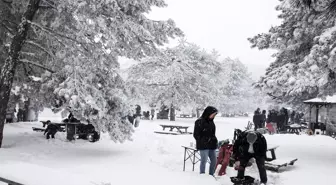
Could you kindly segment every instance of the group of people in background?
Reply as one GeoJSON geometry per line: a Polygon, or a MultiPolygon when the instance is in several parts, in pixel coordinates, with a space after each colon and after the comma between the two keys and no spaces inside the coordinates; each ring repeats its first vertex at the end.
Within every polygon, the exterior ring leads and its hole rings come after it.
{"type": "Polygon", "coordinates": [[[151,111],[143,111],[143,119],[149,120],[153,120],[155,115],[155,109],[153,108],[152,107],[151,111]]]}
{"type": "Polygon", "coordinates": [[[255,130],[262,128],[269,127],[268,125],[272,126],[274,130],[274,132],[280,132],[285,131],[287,125],[293,124],[296,123],[300,123],[303,118],[304,114],[302,113],[297,112],[293,111],[289,114],[289,110],[283,107],[278,111],[274,109],[268,111],[268,115],[266,111],[267,110],[260,111],[260,107],[254,112],[253,121],[255,128],[255,130]]]}

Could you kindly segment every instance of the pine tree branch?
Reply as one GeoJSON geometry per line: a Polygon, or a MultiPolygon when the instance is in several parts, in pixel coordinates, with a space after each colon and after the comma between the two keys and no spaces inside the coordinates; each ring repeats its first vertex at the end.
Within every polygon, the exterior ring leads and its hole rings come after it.
{"type": "Polygon", "coordinates": [[[11,29],[6,25],[2,22],[1,21],[1,25],[7,30],[8,30],[9,33],[13,35],[14,35],[13,30],[11,29]]]}
{"type": "Polygon", "coordinates": [[[144,84],[147,86],[168,86],[171,84],[162,84],[156,83],[152,83],[150,84],[144,84]]]}
{"type": "Polygon", "coordinates": [[[19,53],[33,57],[37,56],[36,55],[35,53],[27,52],[22,52],[22,51],[19,53]]]}
{"type": "Polygon", "coordinates": [[[56,9],[57,11],[57,7],[56,7],[54,3],[53,5],[53,3],[46,0],[45,0],[43,1],[41,2],[43,3],[40,3],[39,7],[43,8],[47,8],[56,9]]]}
{"type": "Polygon", "coordinates": [[[56,72],[48,68],[47,67],[32,61],[30,61],[26,59],[20,59],[20,62],[35,66],[43,69],[48,71],[52,73],[54,73],[56,72]]]}
{"type": "Polygon", "coordinates": [[[64,38],[68,40],[72,41],[80,45],[88,52],[89,52],[88,48],[87,48],[83,45],[85,44],[81,42],[76,39],[61,33],[55,31],[49,28],[43,26],[37,23],[30,21],[28,21],[29,25],[30,23],[31,25],[41,29],[42,30],[46,32],[59,37],[64,38]]]}
{"type": "Polygon", "coordinates": [[[53,57],[55,57],[52,53],[43,47],[39,44],[33,41],[29,40],[25,41],[25,43],[27,43],[38,48],[42,50],[50,56],[53,57]]]}

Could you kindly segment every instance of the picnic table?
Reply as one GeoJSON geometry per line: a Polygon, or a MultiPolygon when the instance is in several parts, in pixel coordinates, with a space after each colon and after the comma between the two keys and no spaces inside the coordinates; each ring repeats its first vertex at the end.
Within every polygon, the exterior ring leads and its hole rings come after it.
{"type": "Polygon", "coordinates": [[[163,132],[166,128],[170,128],[169,132],[170,131],[174,131],[172,130],[175,129],[180,133],[188,133],[187,128],[188,130],[189,126],[185,126],[171,125],[159,125],[163,128],[163,132]],[[180,130],[183,129],[184,129],[184,131],[180,130]]]}
{"type": "Polygon", "coordinates": [[[266,157],[266,161],[272,161],[276,159],[275,150],[280,146],[272,146],[267,148],[267,152],[270,152],[271,154],[271,158],[266,157]]]}
{"type": "Polygon", "coordinates": [[[269,147],[267,150],[267,152],[271,152],[271,158],[266,157],[265,168],[272,171],[278,172],[281,167],[285,167],[289,165],[294,165],[294,163],[298,160],[297,158],[293,159],[277,159],[275,154],[275,150],[280,146],[272,146],[274,147],[269,147]]]}
{"type": "MultiPolygon", "coordinates": [[[[62,122],[50,122],[50,124],[54,124],[59,126],[59,131],[61,132],[65,132],[66,128],[65,130],[66,124],[62,122]]],[[[33,131],[40,132],[44,132],[45,130],[45,126],[46,126],[48,121],[40,121],[43,125],[42,124],[43,128],[33,127],[32,126],[33,131]]]]}
{"type": "Polygon", "coordinates": [[[287,133],[292,133],[299,134],[302,130],[302,126],[297,124],[292,124],[294,125],[290,125],[286,126],[286,129],[287,133]]]}

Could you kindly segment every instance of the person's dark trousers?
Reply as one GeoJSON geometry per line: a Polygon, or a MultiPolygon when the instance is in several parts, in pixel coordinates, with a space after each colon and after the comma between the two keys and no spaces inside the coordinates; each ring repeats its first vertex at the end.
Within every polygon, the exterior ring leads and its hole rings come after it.
{"type": "Polygon", "coordinates": [[[50,139],[50,135],[52,139],[55,139],[55,136],[56,132],[54,131],[51,131],[47,132],[47,134],[46,139],[50,139]]]}
{"type": "Polygon", "coordinates": [[[256,123],[254,123],[254,129],[255,131],[260,128],[262,128],[260,126],[261,122],[260,124],[256,123]]]}
{"type": "Polygon", "coordinates": [[[261,157],[255,157],[252,155],[250,155],[245,158],[240,159],[240,168],[238,169],[238,173],[237,177],[240,178],[244,178],[245,174],[245,169],[250,159],[254,157],[256,159],[256,163],[258,168],[261,183],[267,183],[267,177],[265,165],[265,158],[261,157]]]}
{"type": "Polygon", "coordinates": [[[151,120],[153,120],[154,116],[153,114],[151,117],[151,120]]]}
{"type": "Polygon", "coordinates": [[[264,128],[262,121],[260,124],[259,122],[259,127],[257,128],[264,128]]]}

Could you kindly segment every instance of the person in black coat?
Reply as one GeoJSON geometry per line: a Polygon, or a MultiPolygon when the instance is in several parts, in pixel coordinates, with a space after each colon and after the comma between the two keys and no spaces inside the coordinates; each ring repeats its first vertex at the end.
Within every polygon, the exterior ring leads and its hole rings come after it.
{"type": "Polygon", "coordinates": [[[55,139],[55,135],[59,129],[59,128],[56,124],[52,124],[48,119],[47,124],[48,125],[47,128],[45,130],[44,135],[46,135],[46,139],[50,139],[50,135],[52,139],[55,139]]]}
{"type": "Polygon", "coordinates": [[[262,127],[260,128],[265,128],[266,124],[266,110],[263,110],[261,116],[262,123],[261,124],[262,127]]]}
{"type": "Polygon", "coordinates": [[[199,119],[196,120],[193,135],[196,141],[196,149],[200,151],[201,158],[200,165],[200,173],[203,174],[205,173],[205,169],[208,158],[210,158],[210,164],[209,173],[210,175],[214,175],[216,164],[217,157],[216,156],[216,150],[218,146],[218,141],[215,134],[216,134],[216,127],[213,121],[218,111],[215,107],[209,106],[207,106],[202,115],[199,119]]]}
{"type": "Polygon", "coordinates": [[[267,143],[265,137],[261,134],[257,132],[253,131],[243,131],[237,138],[237,139],[234,144],[232,157],[235,161],[239,161],[238,176],[236,177],[240,178],[244,178],[245,169],[248,163],[251,158],[255,158],[258,167],[261,183],[262,183],[266,184],[267,180],[267,176],[265,166],[266,155],[267,149],[267,143]]]}
{"type": "Polygon", "coordinates": [[[262,128],[262,116],[260,112],[260,111],[259,107],[254,113],[253,120],[254,125],[254,129],[256,130],[260,128],[262,128]]]}

